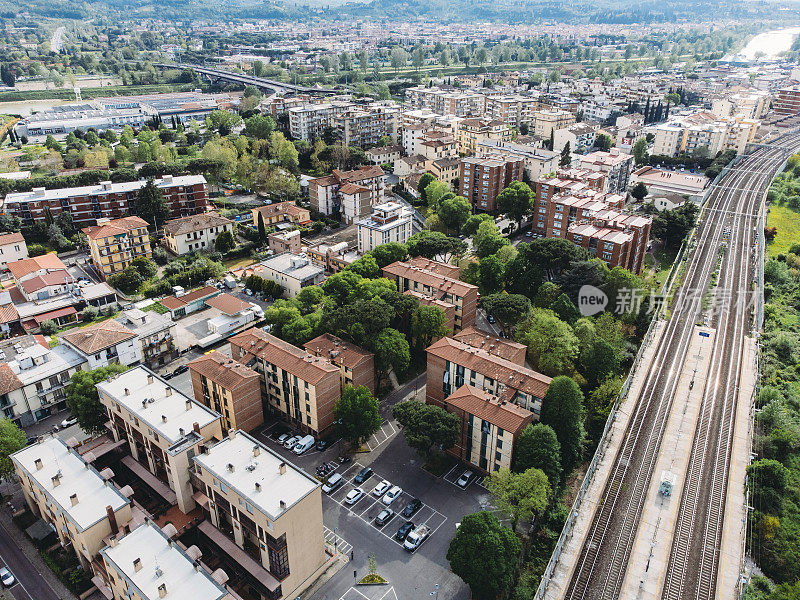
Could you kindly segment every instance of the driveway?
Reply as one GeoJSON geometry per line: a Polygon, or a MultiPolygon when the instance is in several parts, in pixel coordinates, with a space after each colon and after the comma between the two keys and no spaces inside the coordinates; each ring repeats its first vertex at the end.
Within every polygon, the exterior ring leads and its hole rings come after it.
{"type": "Polygon", "coordinates": [[[15,584],[9,588],[14,597],[18,600],[61,600],[34,566],[21,551],[10,535],[4,524],[0,524],[0,566],[5,566],[10,570],[17,580],[15,584]]]}

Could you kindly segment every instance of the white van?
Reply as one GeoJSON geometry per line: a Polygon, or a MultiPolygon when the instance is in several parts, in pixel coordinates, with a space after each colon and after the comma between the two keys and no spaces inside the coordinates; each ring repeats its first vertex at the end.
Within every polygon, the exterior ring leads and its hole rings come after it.
{"type": "Polygon", "coordinates": [[[293,452],[298,455],[302,454],[308,450],[313,446],[315,442],[315,438],[311,435],[306,435],[299,440],[293,448],[293,452]]]}
{"type": "Polygon", "coordinates": [[[339,473],[335,473],[330,476],[322,487],[322,491],[327,494],[331,493],[342,485],[343,485],[344,481],[343,477],[339,473]]]}

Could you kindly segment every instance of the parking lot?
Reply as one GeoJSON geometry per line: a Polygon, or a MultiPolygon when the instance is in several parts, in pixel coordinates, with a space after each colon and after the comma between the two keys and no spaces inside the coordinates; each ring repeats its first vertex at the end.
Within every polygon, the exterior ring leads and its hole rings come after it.
{"type": "Polygon", "coordinates": [[[425,524],[430,530],[430,534],[423,544],[433,537],[438,529],[447,521],[447,517],[429,505],[423,502],[421,507],[410,517],[405,517],[400,514],[409,502],[415,497],[412,490],[403,490],[400,496],[388,506],[382,502],[382,495],[377,497],[371,492],[384,478],[380,473],[374,472],[371,477],[361,484],[357,484],[352,480],[364,467],[361,463],[355,462],[343,466],[335,472],[341,474],[346,483],[330,494],[329,498],[384,536],[401,547],[404,540],[397,540],[395,536],[399,527],[407,521],[412,521],[417,528],[425,524]],[[375,517],[385,508],[389,508],[396,513],[388,522],[381,526],[375,523],[375,517]],[[345,502],[346,495],[358,486],[366,493],[352,505],[345,502]]]}

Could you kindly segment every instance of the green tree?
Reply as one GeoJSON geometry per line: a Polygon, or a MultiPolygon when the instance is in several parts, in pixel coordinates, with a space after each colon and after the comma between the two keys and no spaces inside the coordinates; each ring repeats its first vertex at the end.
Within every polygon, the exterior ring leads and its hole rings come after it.
{"type": "Polygon", "coordinates": [[[40,322],[40,332],[44,335],[54,335],[58,330],[58,325],[52,319],[48,319],[40,322]]]}
{"type": "Polygon", "coordinates": [[[263,215],[260,211],[258,214],[258,219],[257,224],[258,230],[259,243],[262,247],[266,244],[267,238],[266,230],[263,217],[263,215]]]}
{"type": "Polygon", "coordinates": [[[406,259],[408,255],[408,251],[405,245],[397,242],[389,242],[378,246],[374,249],[370,253],[375,260],[378,266],[381,268],[398,261],[402,261],[406,259]]]}
{"type": "Polygon", "coordinates": [[[689,232],[694,227],[699,210],[696,204],[692,202],[688,202],[674,209],[661,211],[653,220],[652,231],[653,236],[659,239],[668,247],[674,249],[678,247],[689,232]]]}
{"type": "Polygon", "coordinates": [[[270,139],[272,134],[275,129],[275,123],[272,117],[268,115],[253,115],[245,120],[244,134],[249,137],[256,139],[270,139]]]}
{"type": "Polygon", "coordinates": [[[525,321],[518,326],[517,339],[528,347],[528,356],[534,369],[551,376],[573,373],[573,362],[578,355],[579,347],[578,340],[570,326],[557,317],[551,310],[536,308],[525,321]]]}
{"type": "Polygon", "coordinates": [[[466,245],[464,241],[454,237],[450,237],[440,232],[424,230],[412,236],[407,243],[408,253],[411,256],[422,256],[429,259],[444,262],[448,262],[451,257],[465,253],[466,245]]]}
{"type": "Polygon", "coordinates": [[[157,228],[160,222],[162,226],[170,215],[170,210],[164,197],[160,189],[155,184],[151,178],[137,193],[134,205],[136,214],[157,228]]]}
{"type": "Polygon", "coordinates": [[[498,595],[510,589],[513,584],[522,547],[521,543],[512,530],[502,526],[496,516],[492,512],[484,511],[467,515],[463,518],[455,536],[451,541],[446,555],[452,570],[458,576],[469,586],[473,595],[479,600],[495,600],[498,595]]]}
{"type": "Polygon", "coordinates": [[[547,506],[551,489],[547,476],[541,469],[531,468],[519,473],[515,473],[505,467],[490,474],[486,482],[486,487],[494,498],[497,508],[511,514],[512,520],[512,530],[515,532],[519,519],[530,520],[536,515],[541,514],[547,506]]]}
{"type": "Polygon", "coordinates": [[[218,132],[222,136],[226,136],[230,134],[234,128],[240,124],[242,120],[240,116],[228,110],[213,110],[206,119],[206,129],[218,132]]]}
{"type": "Polygon", "coordinates": [[[641,201],[648,195],[649,191],[645,184],[642,182],[638,182],[631,190],[630,194],[634,198],[639,201],[641,201]]]}
{"type": "Polygon", "coordinates": [[[498,320],[506,331],[510,328],[526,318],[531,310],[531,303],[529,298],[520,294],[510,294],[498,293],[481,297],[481,304],[488,314],[498,320]]]}
{"type": "Polygon", "coordinates": [[[9,456],[25,447],[27,439],[25,432],[15,423],[8,418],[3,418],[0,422],[0,478],[5,479],[14,474],[14,466],[12,461],[9,456]]]}
{"type": "Polygon", "coordinates": [[[520,473],[532,468],[540,469],[545,473],[553,489],[557,488],[561,480],[562,473],[561,460],[561,448],[554,430],[548,425],[541,423],[528,425],[520,434],[514,446],[514,455],[512,466],[514,472],[520,473]]]}
{"type": "Polygon", "coordinates": [[[619,369],[620,361],[613,346],[603,339],[598,339],[582,351],[579,358],[582,373],[586,379],[590,387],[595,388],[604,380],[609,377],[613,377],[619,369]]]}
{"type": "Polygon", "coordinates": [[[462,234],[468,237],[473,237],[477,232],[481,223],[488,221],[493,221],[493,217],[489,214],[485,213],[481,213],[477,214],[474,214],[469,217],[461,229],[462,234]]]}
{"type": "Polygon", "coordinates": [[[502,291],[503,283],[503,275],[504,265],[496,256],[492,255],[484,258],[480,261],[479,268],[478,277],[480,291],[482,295],[495,294],[502,291]]]}
{"type": "Polygon", "coordinates": [[[410,361],[410,351],[407,339],[398,330],[391,328],[385,328],[380,332],[374,345],[376,368],[376,387],[379,387],[382,379],[391,369],[397,374],[404,374],[409,365],[410,361]]]}
{"type": "Polygon", "coordinates": [[[755,461],[747,467],[748,482],[753,498],[751,503],[763,512],[777,514],[779,513],[787,487],[790,481],[791,471],[778,461],[773,459],[761,459],[755,461]]]}
{"type": "Polygon", "coordinates": [[[569,473],[578,463],[581,457],[584,437],[583,420],[583,395],[577,384],[571,377],[559,376],[553,379],[542,402],[540,421],[553,429],[561,446],[561,464],[565,473],[569,473]]]}
{"type": "Polygon", "coordinates": [[[124,294],[129,296],[136,294],[144,281],[144,279],[139,271],[134,266],[127,266],[122,272],[114,274],[108,277],[108,283],[113,287],[119,290],[124,294]]]}
{"type": "Polygon", "coordinates": [[[594,144],[596,148],[602,151],[608,151],[612,146],[612,141],[610,137],[606,134],[597,134],[594,144]]]}
{"type": "Polygon", "coordinates": [[[571,142],[567,141],[562,149],[559,161],[559,166],[563,168],[569,167],[571,163],[571,152],[570,143],[571,142]]]}
{"type": "Polygon", "coordinates": [[[158,266],[151,260],[145,257],[138,257],[131,262],[131,266],[137,270],[144,280],[155,276],[158,271],[158,266]]]}
{"type": "Polygon", "coordinates": [[[632,153],[634,157],[637,166],[645,164],[647,162],[648,154],[648,145],[646,137],[640,137],[634,144],[632,148],[632,153]]]}
{"type": "Polygon", "coordinates": [[[78,371],[72,375],[70,382],[66,389],[66,403],[71,413],[77,420],[81,428],[88,434],[102,434],[105,430],[105,422],[109,419],[104,407],[99,400],[96,385],[114,375],[126,371],[128,367],[118,364],[112,364],[108,366],[88,371],[78,371]]]}
{"type": "Polygon", "coordinates": [[[419,305],[412,314],[411,327],[412,336],[415,341],[417,347],[417,351],[421,354],[434,340],[445,336],[450,332],[446,325],[446,315],[442,308],[437,306],[419,305]]]}
{"type": "Polygon", "coordinates": [[[409,400],[395,405],[392,410],[393,417],[402,425],[404,436],[409,446],[415,449],[423,458],[429,459],[432,449],[437,448],[444,450],[451,448],[457,443],[460,430],[460,420],[457,415],[449,412],[440,407],[413,400],[409,400]]]}
{"type": "Polygon", "coordinates": [[[510,220],[515,222],[520,226],[523,219],[533,211],[534,205],[534,195],[529,186],[525,182],[514,181],[498,195],[496,201],[497,209],[510,220]]]}
{"type": "Polygon", "coordinates": [[[471,207],[468,201],[464,198],[460,196],[454,196],[449,198],[442,198],[438,205],[437,213],[442,223],[449,229],[454,231],[459,234],[463,225],[464,225],[471,214],[471,207]]]}
{"type": "Polygon", "coordinates": [[[436,180],[435,176],[427,172],[422,174],[419,181],[417,186],[417,190],[420,195],[420,199],[422,203],[427,204],[427,199],[425,191],[428,185],[436,180]]]}
{"type": "Polygon", "coordinates": [[[382,420],[379,413],[377,399],[373,397],[368,388],[364,386],[353,387],[352,385],[346,385],[341,397],[335,402],[334,413],[342,438],[355,445],[360,445],[381,427],[382,420]]]}
{"type": "Polygon", "coordinates": [[[235,239],[231,231],[226,230],[219,233],[215,240],[215,250],[224,254],[224,253],[228,252],[234,248],[236,244],[235,239]]]}

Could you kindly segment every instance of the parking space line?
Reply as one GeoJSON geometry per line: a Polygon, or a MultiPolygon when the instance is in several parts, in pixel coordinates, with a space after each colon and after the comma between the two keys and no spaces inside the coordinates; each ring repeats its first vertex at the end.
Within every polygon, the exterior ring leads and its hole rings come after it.
{"type": "Polygon", "coordinates": [[[323,526],[324,534],[324,538],[326,542],[334,546],[335,550],[344,555],[349,555],[353,548],[352,544],[346,541],[343,537],[326,526],[323,526]]]}
{"type": "Polygon", "coordinates": [[[366,600],[369,600],[369,598],[361,592],[352,586],[347,592],[341,596],[339,600],[345,600],[348,595],[350,592],[354,592],[359,595],[366,600]]]}

